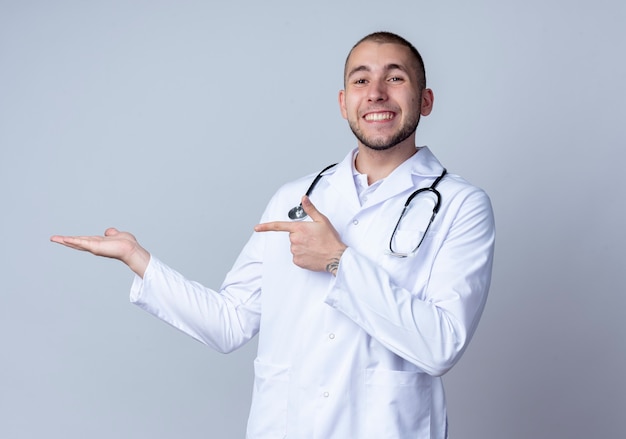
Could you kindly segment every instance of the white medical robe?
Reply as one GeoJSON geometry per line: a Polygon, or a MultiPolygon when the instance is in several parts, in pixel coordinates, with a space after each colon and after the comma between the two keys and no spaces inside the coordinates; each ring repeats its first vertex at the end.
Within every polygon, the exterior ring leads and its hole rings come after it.
{"type": "MultiPolygon", "coordinates": [[[[445,398],[440,376],[450,369],[463,353],[477,325],[486,301],[490,281],[495,232],[491,205],[486,193],[450,173],[437,185],[442,197],[441,209],[417,252],[403,259],[389,254],[389,241],[405,201],[415,189],[430,186],[444,168],[426,146],[392,172],[361,206],[353,178],[353,150],[338,166],[326,172],[310,197],[317,209],[329,218],[348,248],[342,256],[336,277],[326,272],[312,272],[293,265],[288,232],[253,233],[218,292],[187,280],[153,256],[143,279],[135,278],[130,301],[220,352],[231,352],[259,333],[253,394],[247,432],[248,439],[274,438],[313,439],[397,439],[446,438],[447,427],[445,398]]],[[[411,253],[427,225],[424,212],[432,209],[426,196],[416,197],[394,236],[394,251],[411,253]]],[[[260,221],[288,220],[287,213],[301,198],[314,176],[308,176],[280,187],[268,205],[260,221]]]]}

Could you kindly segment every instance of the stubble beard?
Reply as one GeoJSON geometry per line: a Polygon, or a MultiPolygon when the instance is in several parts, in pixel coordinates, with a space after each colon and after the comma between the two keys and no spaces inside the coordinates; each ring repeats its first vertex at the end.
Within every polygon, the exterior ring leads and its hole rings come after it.
{"type": "Polygon", "coordinates": [[[349,121],[349,125],[351,130],[360,143],[369,148],[376,151],[382,151],[390,149],[401,143],[412,135],[416,130],[420,120],[420,113],[418,113],[414,119],[406,121],[395,134],[388,138],[378,138],[366,137],[365,135],[354,121],[349,121]]]}

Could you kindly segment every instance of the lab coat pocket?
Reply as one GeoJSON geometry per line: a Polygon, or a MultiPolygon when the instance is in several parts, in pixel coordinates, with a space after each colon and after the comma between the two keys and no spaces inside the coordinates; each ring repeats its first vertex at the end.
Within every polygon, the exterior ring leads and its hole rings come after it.
{"type": "Polygon", "coordinates": [[[255,374],[252,401],[250,415],[248,422],[248,437],[255,438],[284,438],[286,434],[287,410],[289,379],[289,368],[265,363],[256,358],[254,365],[255,374]]]}
{"type": "Polygon", "coordinates": [[[422,437],[430,437],[431,382],[431,378],[427,374],[411,371],[399,371],[375,369],[367,369],[365,373],[366,399],[366,408],[367,438],[376,439],[398,439],[422,437]]]}

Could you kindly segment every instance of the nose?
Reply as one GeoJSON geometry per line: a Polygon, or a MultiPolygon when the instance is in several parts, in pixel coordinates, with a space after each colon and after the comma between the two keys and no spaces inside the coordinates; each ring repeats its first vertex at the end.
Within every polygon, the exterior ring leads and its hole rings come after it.
{"type": "Polygon", "coordinates": [[[371,82],[369,87],[368,100],[371,102],[378,102],[383,101],[387,99],[387,83],[383,80],[377,80],[371,82]]]}

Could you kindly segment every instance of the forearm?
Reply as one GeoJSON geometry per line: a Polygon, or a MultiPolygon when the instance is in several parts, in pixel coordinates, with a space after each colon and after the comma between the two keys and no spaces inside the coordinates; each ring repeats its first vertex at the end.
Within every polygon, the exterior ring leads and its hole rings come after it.
{"type": "MultiPolygon", "coordinates": [[[[136,278],[131,289],[131,302],[167,323],[220,352],[227,353],[239,347],[249,340],[258,330],[259,315],[254,297],[259,291],[252,292],[249,297],[243,298],[227,291],[218,292],[186,278],[179,273],[153,257],[143,279],[136,278]]],[[[234,284],[233,289],[246,288],[234,284]]]]}
{"type": "Polygon", "coordinates": [[[441,242],[432,242],[418,254],[402,260],[385,260],[391,264],[383,267],[379,261],[369,259],[350,247],[343,253],[338,267],[336,279],[326,298],[326,302],[347,316],[390,350],[432,375],[442,375],[457,361],[472,337],[485,304],[491,278],[495,232],[490,203],[482,196],[475,196],[465,202],[460,212],[454,215],[450,227],[440,231],[441,242]]]}
{"type": "Polygon", "coordinates": [[[391,351],[414,364],[427,373],[435,376],[442,375],[454,365],[465,348],[475,329],[486,299],[490,276],[486,270],[478,270],[467,283],[461,279],[436,286],[422,286],[421,290],[403,288],[395,284],[392,278],[372,261],[365,259],[349,249],[343,256],[338,272],[336,283],[327,296],[327,303],[350,318],[365,331],[391,351]]]}

